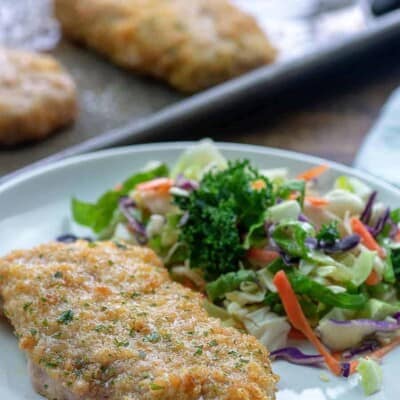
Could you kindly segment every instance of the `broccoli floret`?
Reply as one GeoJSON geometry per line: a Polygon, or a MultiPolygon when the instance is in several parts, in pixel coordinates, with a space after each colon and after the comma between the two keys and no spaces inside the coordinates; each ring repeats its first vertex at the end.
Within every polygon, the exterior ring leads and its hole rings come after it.
{"type": "Polygon", "coordinates": [[[239,260],[246,254],[243,244],[243,238],[253,224],[259,223],[263,219],[266,209],[274,203],[274,197],[271,183],[256,170],[250,166],[248,161],[229,162],[228,169],[218,172],[212,171],[206,174],[201,181],[199,189],[192,192],[188,197],[180,196],[175,196],[175,202],[181,210],[188,213],[188,221],[182,226],[180,238],[188,247],[191,266],[203,269],[207,280],[213,280],[222,274],[239,270],[239,260]]]}

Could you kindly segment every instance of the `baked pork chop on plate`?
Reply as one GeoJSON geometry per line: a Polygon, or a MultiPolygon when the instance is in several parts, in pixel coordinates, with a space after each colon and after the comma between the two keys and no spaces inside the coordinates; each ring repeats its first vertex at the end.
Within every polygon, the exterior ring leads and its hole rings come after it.
{"type": "Polygon", "coordinates": [[[235,329],[223,327],[217,319],[210,318],[203,308],[201,295],[172,281],[157,256],[149,249],[111,242],[93,243],[80,241],[72,244],[51,243],[28,250],[15,251],[0,260],[0,293],[5,315],[14,326],[21,348],[28,356],[33,384],[37,392],[53,400],[103,399],[116,400],[166,399],[177,400],[274,400],[277,378],[271,371],[267,350],[252,337],[241,333],[235,329]]]}

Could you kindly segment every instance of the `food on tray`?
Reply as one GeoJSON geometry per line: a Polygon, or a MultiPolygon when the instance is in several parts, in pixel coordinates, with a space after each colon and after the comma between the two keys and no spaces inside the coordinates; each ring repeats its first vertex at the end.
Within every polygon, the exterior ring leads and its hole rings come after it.
{"type": "Polygon", "coordinates": [[[98,51],[120,66],[165,80],[173,86],[185,92],[194,92],[226,80],[273,61],[275,57],[275,51],[253,18],[238,9],[227,0],[129,0],[125,1],[113,0],[55,0],[55,10],[64,32],[71,39],[84,44],[98,51]]]}
{"type": "Polygon", "coordinates": [[[203,307],[201,295],[172,281],[162,263],[151,249],[110,242],[79,242],[71,244],[55,243],[43,245],[27,251],[15,251],[0,260],[0,296],[3,302],[4,313],[14,326],[21,348],[28,356],[34,388],[49,399],[140,399],[269,400],[275,398],[276,377],[271,371],[267,350],[254,338],[231,328],[223,327],[220,321],[209,317],[203,307]]]}
{"type": "Polygon", "coordinates": [[[379,365],[359,358],[366,355],[371,360],[378,360],[400,343],[400,209],[393,209],[379,201],[379,194],[358,179],[343,175],[334,180],[329,177],[328,165],[320,165],[294,177],[286,168],[260,169],[245,160],[227,161],[210,142],[203,142],[185,151],[171,171],[166,165],[153,163],[106,193],[93,204],[73,198],[72,209],[75,221],[92,229],[98,238],[122,240],[151,247],[163,260],[173,278],[208,295],[206,307],[210,313],[222,319],[225,324],[245,329],[270,349],[273,357],[302,365],[327,366],[337,375],[348,376],[357,370],[366,377],[363,382],[370,382],[366,392],[378,390],[379,365]],[[320,354],[306,354],[300,349],[287,344],[289,338],[308,339],[320,354]]]}
{"type": "Polygon", "coordinates": [[[39,140],[45,138],[60,128],[72,122],[77,115],[77,96],[74,82],[64,69],[50,56],[23,51],[0,48],[0,145],[14,145],[24,142],[39,140]]]}

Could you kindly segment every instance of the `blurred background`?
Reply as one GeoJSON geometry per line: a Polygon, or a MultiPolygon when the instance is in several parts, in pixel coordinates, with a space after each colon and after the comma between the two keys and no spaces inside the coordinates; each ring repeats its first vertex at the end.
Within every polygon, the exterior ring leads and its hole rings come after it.
{"type": "MultiPolygon", "coordinates": [[[[156,141],[187,140],[211,137],[217,140],[273,146],[315,155],[352,165],[357,155],[357,166],[373,171],[380,159],[371,158],[371,145],[378,150],[372,154],[389,152],[394,161],[400,153],[400,147],[393,146],[395,136],[400,130],[400,120],[385,114],[376,122],[384,105],[400,83],[400,0],[321,0],[231,0],[237,7],[253,16],[278,52],[273,63],[230,81],[196,94],[184,94],[156,80],[138,76],[116,66],[93,52],[64,38],[59,23],[53,15],[53,4],[51,0],[0,0],[0,45],[5,47],[52,54],[72,76],[78,89],[79,114],[75,122],[42,141],[0,147],[0,175],[4,179],[17,170],[44,159],[48,161],[83,152],[121,144],[156,141]],[[389,129],[384,123],[390,119],[389,129]]],[[[1,85],[5,85],[0,76],[0,120],[2,111],[1,85]]],[[[395,94],[390,103],[400,103],[395,94]]],[[[398,177],[392,173],[389,179],[393,182],[398,177]]],[[[390,104],[386,110],[397,109],[390,104]]]]}

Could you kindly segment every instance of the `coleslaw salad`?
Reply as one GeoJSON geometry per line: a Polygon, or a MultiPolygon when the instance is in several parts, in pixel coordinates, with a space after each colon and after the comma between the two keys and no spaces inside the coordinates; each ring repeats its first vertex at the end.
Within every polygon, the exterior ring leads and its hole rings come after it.
{"type": "Polygon", "coordinates": [[[257,337],[271,352],[272,357],[303,365],[326,366],[335,374],[346,376],[358,371],[362,376],[366,393],[370,394],[378,390],[381,380],[377,361],[400,342],[400,237],[399,233],[400,211],[379,202],[379,195],[358,179],[345,176],[338,177],[330,191],[321,193],[317,179],[329,169],[326,165],[317,166],[294,177],[286,169],[260,170],[244,159],[229,163],[210,141],[204,141],[186,151],[171,170],[164,164],[152,163],[100,197],[96,203],[89,203],[76,199],[72,199],[72,211],[75,221],[92,229],[98,239],[109,239],[149,246],[160,256],[175,279],[205,294],[207,298],[205,306],[211,315],[221,318],[225,324],[243,329],[257,337]],[[314,355],[307,355],[286,344],[290,337],[302,337],[310,341],[319,352],[314,355]]]}

